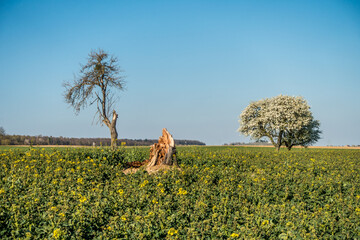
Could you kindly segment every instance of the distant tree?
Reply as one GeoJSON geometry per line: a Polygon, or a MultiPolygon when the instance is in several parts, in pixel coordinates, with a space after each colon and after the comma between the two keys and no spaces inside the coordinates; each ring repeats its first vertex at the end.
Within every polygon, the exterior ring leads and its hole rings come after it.
{"type": "Polygon", "coordinates": [[[2,127],[0,127],[0,136],[5,136],[6,134],[5,129],[2,127]]]}
{"type": "Polygon", "coordinates": [[[118,115],[113,108],[115,101],[115,95],[114,90],[124,90],[124,77],[120,75],[121,70],[118,64],[118,59],[112,56],[100,49],[97,51],[92,51],[89,55],[87,64],[81,66],[80,75],[74,79],[73,83],[66,82],[64,83],[65,91],[64,95],[67,103],[71,105],[75,109],[76,113],[79,113],[80,109],[95,103],[97,104],[97,111],[94,115],[99,117],[99,122],[106,125],[109,128],[111,136],[111,147],[116,147],[116,142],[118,135],[116,128],[116,124],[118,115]],[[111,115],[111,110],[112,112],[112,118],[111,115]]]}
{"type": "Polygon", "coordinates": [[[313,144],[319,140],[321,132],[319,129],[320,125],[319,121],[314,120],[308,104],[302,97],[295,97],[279,95],[275,97],[263,99],[249,104],[240,115],[240,125],[239,132],[247,136],[251,136],[252,139],[259,140],[264,137],[268,138],[278,151],[282,145],[285,145],[289,151],[293,146],[300,145],[305,147],[313,144]]]}

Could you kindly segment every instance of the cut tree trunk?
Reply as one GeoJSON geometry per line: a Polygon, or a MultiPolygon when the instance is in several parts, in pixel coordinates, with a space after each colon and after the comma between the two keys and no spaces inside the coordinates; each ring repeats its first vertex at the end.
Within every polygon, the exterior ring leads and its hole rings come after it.
{"type": "Polygon", "coordinates": [[[162,135],[163,136],[159,137],[158,143],[156,143],[151,146],[149,162],[147,166],[150,167],[160,165],[179,165],[177,164],[176,153],[176,149],[173,137],[172,136],[167,130],[168,129],[164,128],[162,130],[162,135]]]}

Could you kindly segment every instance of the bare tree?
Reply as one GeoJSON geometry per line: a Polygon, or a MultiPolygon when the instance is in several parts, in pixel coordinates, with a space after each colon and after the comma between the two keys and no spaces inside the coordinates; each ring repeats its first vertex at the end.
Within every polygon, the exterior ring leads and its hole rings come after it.
{"type": "Polygon", "coordinates": [[[6,134],[5,129],[2,127],[0,127],[0,136],[5,136],[6,134]]]}
{"type": "Polygon", "coordinates": [[[96,103],[98,109],[94,115],[98,117],[99,123],[104,124],[109,128],[111,136],[111,147],[113,148],[117,146],[116,142],[118,135],[116,128],[116,124],[118,115],[114,109],[116,90],[124,90],[124,76],[119,75],[122,72],[119,66],[117,58],[108,54],[101,49],[93,51],[89,54],[87,64],[81,66],[81,68],[79,76],[75,76],[73,82],[64,82],[65,92],[64,94],[66,102],[72,106],[75,110],[77,115],[83,107],[96,103]]]}

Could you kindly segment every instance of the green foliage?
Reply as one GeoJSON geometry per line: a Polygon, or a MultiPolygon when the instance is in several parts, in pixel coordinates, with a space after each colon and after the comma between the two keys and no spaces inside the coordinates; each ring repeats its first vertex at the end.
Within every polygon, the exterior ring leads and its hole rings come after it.
{"type": "Polygon", "coordinates": [[[173,170],[151,175],[141,170],[134,174],[124,175],[121,170],[125,161],[139,161],[148,155],[149,148],[127,148],[114,151],[103,149],[70,149],[62,150],[36,149],[26,150],[12,149],[0,151],[0,235],[2,239],[42,239],[46,238],[71,239],[163,239],[252,239],[354,239],[360,237],[360,150],[330,150],[296,149],[291,152],[278,152],[265,148],[210,147],[178,147],[178,158],[182,171],[173,170]]]}

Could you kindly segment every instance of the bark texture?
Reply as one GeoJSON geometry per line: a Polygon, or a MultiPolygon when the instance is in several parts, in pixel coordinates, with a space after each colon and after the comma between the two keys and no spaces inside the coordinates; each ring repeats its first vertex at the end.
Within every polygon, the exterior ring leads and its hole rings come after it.
{"type": "Polygon", "coordinates": [[[147,165],[147,169],[151,169],[149,168],[162,165],[172,166],[173,165],[178,166],[176,156],[176,149],[173,137],[172,136],[167,130],[168,129],[164,128],[162,130],[162,136],[159,137],[158,143],[153,144],[150,149],[150,155],[149,159],[146,160],[141,162],[142,161],[136,161],[127,163],[127,167],[132,168],[138,168],[142,166],[147,165]]]}
{"type": "Polygon", "coordinates": [[[113,115],[111,123],[110,120],[106,117],[105,116],[103,121],[105,125],[109,128],[111,136],[111,147],[114,148],[117,146],[117,140],[118,134],[116,128],[116,124],[118,116],[118,115],[114,109],[113,114],[113,115]]]}
{"type": "Polygon", "coordinates": [[[177,165],[176,154],[176,149],[173,137],[172,136],[167,130],[168,129],[164,128],[162,130],[162,135],[163,136],[159,137],[158,143],[153,144],[151,147],[150,151],[150,155],[148,167],[150,167],[158,165],[177,165]]]}

